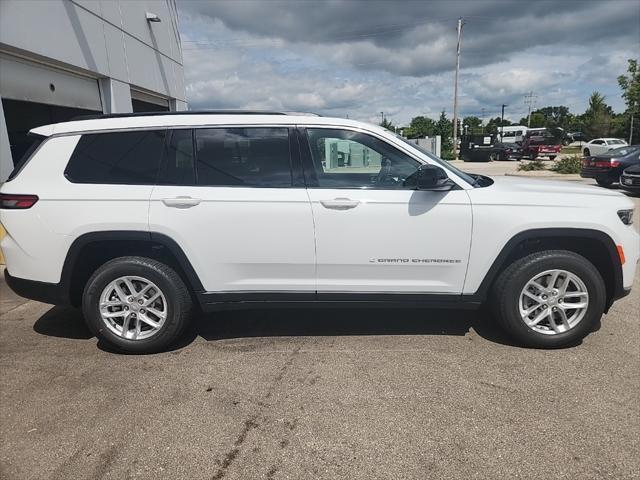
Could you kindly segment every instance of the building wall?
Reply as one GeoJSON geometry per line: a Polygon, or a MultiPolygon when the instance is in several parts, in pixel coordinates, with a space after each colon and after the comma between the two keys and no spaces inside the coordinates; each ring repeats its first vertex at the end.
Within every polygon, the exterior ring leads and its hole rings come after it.
{"type": "MultiPolygon", "coordinates": [[[[0,98],[109,113],[132,112],[132,95],[137,105],[159,104],[173,110],[186,110],[182,54],[178,28],[175,0],[0,0],[0,98]],[[157,15],[161,22],[151,22],[146,19],[147,12],[157,15]]],[[[7,125],[11,125],[11,119],[5,119],[6,110],[0,109],[0,182],[4,179],[12,166],[7,146],[7,125]]]]}

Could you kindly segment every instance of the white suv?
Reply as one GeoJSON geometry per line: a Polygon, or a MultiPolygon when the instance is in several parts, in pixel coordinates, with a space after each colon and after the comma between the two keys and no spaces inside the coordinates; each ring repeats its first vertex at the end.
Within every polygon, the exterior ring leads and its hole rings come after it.
{"type": "Polygon", "coordinates": [[[466,174],[382,128],[350,120],[263,112],[188,113],[114,116],[50,125],[32,130],[37,142],[0,190],[0,219],[8,232],[1,245],[6,257],[6,282],[17,294],[50,303],[82,306],[87,323],[97,335],[124,351],[149,352],[166,348],[183,330],[195,305],[205,312],[220,308],[315,303],[441,307],[476,307],[488,302],[507,331],[523,345],[553,347],[578,341],[592,330],[604,312],[631,288],[639,255],[639,236],[631,226],[633,203],[620,193],[577,184],[466,174]]]}

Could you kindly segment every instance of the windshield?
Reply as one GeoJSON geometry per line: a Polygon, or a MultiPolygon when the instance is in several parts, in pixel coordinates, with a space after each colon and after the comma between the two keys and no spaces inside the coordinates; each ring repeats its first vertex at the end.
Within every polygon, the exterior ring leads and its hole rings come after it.
{"type": "Polygon", "coordinates": [[[402,137],[400,135],[394,134],[399,140],[408,145],[419,151],[423,154],[428,157],[447,170],[454,172],[458,176],[471,185],[476,186],[476,179],[445,161],[439,158],[435,155],[427,150],[425,148],[413,143],[402,137]]]}

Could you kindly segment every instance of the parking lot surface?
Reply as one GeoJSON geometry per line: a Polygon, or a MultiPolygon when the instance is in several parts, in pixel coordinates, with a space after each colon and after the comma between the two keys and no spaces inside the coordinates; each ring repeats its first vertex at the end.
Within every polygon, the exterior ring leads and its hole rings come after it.
{"type": "Polygon", "coordinates": [[[365,309],[265,310],[220,313],[198,318],[183,342],[171,351],[155,355],[132,356],[116,354],[89,334],[78,311],[22,300],[0,284],[0,478],[7,479],[183,479],[274,479],[577,478],[640,478],[640,438],[640,282],[637,278],[632,294],[614,305],[599,329],[579,345],[555,351],[518,348],[500,334],[487,313],[470,311],[365,309]]]}

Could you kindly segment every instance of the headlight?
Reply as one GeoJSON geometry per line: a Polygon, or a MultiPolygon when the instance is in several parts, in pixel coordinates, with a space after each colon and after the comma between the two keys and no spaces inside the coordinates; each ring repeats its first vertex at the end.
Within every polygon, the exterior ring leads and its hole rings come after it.
{"type": "Polygon", "coordinates": [[[619,210],[617,213],[621,221],[626,225],[631,225],[633,222],[633,217],[634,209],[626,209],[624,210],[619,210]]]}

